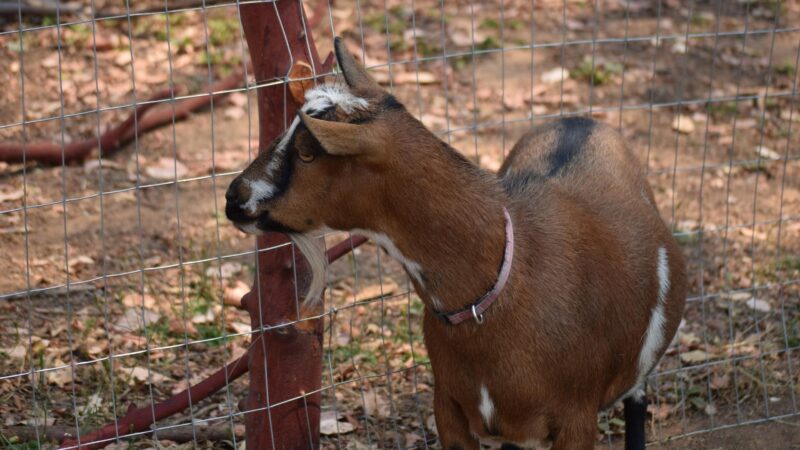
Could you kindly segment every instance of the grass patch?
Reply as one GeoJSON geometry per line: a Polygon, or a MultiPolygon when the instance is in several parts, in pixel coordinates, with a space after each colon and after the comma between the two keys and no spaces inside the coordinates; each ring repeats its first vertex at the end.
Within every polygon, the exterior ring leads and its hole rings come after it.
{"type": "Polygon", "coordinates": [[[218,46],[227,44],[235,40],[238,34],[239,27],[239,23],[237,19],[230,17],[221,17],[208,19],[209,41],[211,45],[218,46]]]}
{"type": "Polygon", "coordinates": [[[738,103],[734,101],[728,101],[724,102],[712,102],[707,104],[706,109],[709,115],[716,119],[732,119],[738,115],[738,103]]]}
{"type": "Polygon", "coordinates": [[[595,86],[599,86],[607,84],[612,80],[614,76],[623,72],[623,66],[617,63],[594,60],[593,62],[591,58],[585,58],[578,66],[570,72],[572,78],[590,83],[595,86]]]}

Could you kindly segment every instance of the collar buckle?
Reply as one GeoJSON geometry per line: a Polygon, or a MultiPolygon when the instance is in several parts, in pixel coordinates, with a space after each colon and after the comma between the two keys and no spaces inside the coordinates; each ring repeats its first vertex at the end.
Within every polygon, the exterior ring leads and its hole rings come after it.
{"type": "Polygon", "coordinates": [[[482,313],[477,315],[476,306],[474,303],[472,306],[471,304],[471,309],[473,317],[477,324],[482,325],[484,322],[484,316],[482,313]]]}

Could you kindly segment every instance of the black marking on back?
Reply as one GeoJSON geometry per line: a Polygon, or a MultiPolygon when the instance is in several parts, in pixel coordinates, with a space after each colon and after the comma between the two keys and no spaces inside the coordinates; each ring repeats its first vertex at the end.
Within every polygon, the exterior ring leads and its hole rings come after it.
{"type": "Polygon", "coordinates": [[[522,450],[521,448],[513,444],[507,443],[503,443],[500,448],[500,450],[522,450]]]}
{"type": "Polygon", "coordinates": [[[508,174],[501,178],[501,182],[504,189],[509,196],[514,196],[522,194],[529,186],[535,182],[541,182],[545,180],[544,176],[535,172],[529,171],[527,172],[523,172],[508,174]]]}
{"type": "Polygon", "coordinates": [[[569,117],[561,120],[558,141],[555,149],[550,155],[550,169],[546,177],[552,177],[556,175],[571,163],[580,153],[584,148],[594,128],[595,124],[593,120],[581,117],[569,117]]]}
{"type": "Polygon", "coordinates": [[[387,110],[400,110],[404,109],[404,105],[397,100],[393,95],[386,95],[380,102],[378,106],[382,109],[387,110]]]}

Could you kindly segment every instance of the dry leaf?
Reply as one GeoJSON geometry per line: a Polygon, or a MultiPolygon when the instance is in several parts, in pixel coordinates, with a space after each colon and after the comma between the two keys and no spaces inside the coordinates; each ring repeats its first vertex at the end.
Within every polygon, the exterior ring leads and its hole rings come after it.
{"type": "Polygon", "coordinates": [[[541,81],[546,84],[559,83],[563,80],[569,79],[570,75],[568,70],[564,68],[555,68],[550,70],[546,71],[541,74],[541,81]]]}
{"type": "Polygon", "coordinates": [[[368,286],[357,293],[356,297],[359,301],[377,298],[383,296],[387,296],[399,291],[399,289],[396,283],[390,279],[384,279],[382,283],[368,286]]]}
{"type": "Polygon", "coordinates": [[[679,356],[684,363],[692,364],[696,363],[705,362],[709,357],[708,353],[702,350],[695,350],[683,353],[679,356]]]}
{"type": "Polygon", "coordinates": [[[672,129],[680,133],[685,134],[691,134],[695,130],[695,126],[693,120],[688,116],[683,115],[679,115],[674,118],[672,125],[672,129]]]}
{"type": "Polygon", "coordinates": [[[122,300],[123,305],[129,308],[138,308],[143,307],[148,309],[152,309],[156,306],[156,302],[154,298],[147,294],[143,295],[139,293],[129,293],[124,296],[122,300]]]}
{"type": "Polygon", "coordinates": [[[133,368],[128,373],[129,377],[129,384],[133,385],[137,383],[137,382],[148,383],[152,380],[152,384],[159,384],[171,379],[145,367],[138,366],[133,368]]]}
{"type": "Polygon", "coordinates": [[[365,415],[381,418],[387,418],[390,414],[390,405],[383,396],[379,394],[376,390],[370,388],[363,393],[364,399],[364,411],[365,415]]]}
{"type": "Polygon", "coordinates": [[[747,302],[747,306],[751,309],[761,312],[767,313],[771,311],[771,305],[765,301],[760,299],[752,298],[747,302]]]}
{"type": "Polygon", "coordinates": [[[13,201],[18,200],[22,198],[24,194],[22,189],[17,189],[19,190],[15,190],[8,192],[0,192],[0,203],[9,201],[13,201]]]}
{"type": "Polygon", "coordinates": [[[662,402],[661,404],[647,404],[647,411],[656,419],[660,421],[664,420],[671,414],[673,407],[666,403],[662,402]]]}
{"type": "Polygon", "coordinates": [[[241,272],[243,268],[242,264],[235,262],[225,262],[218,267],[216,266],[209,267],[206,271],[206,275],[210,277],[215,277],[221,275],[222,279],[226,279],[231,277],[241,272]]]}
{"type": "Polygon", "coordinates": [[[137,331],[142,329],[146,326],[150,326],[160,319],[160,314],[152,310],[137,308],[128,308],[125,312],[117,321],[113,326],[115,329],[123,331],[137,331]]]}
{"type": "Polygon", "coordinates": [[[241,300],[243,296],[247,294],[250,290],[249,286],[245,283],[241,281],[237,281],[235,285],[231,287],[226,287],[224,291],[223,300],[224,304],[237,307],[241,307],[241,300]]]}
{"type": "MultiPolygon", "coordinates": [[[[49,383],[57,385],[60,389],[64,387],[72,382],[72,375],[70,367],[64,367],[59,369],[46,372],[46,378],[49,383]]],[[[54,365],[60,366],[65,364],[59,359],[54,360],[54,365]]]]}
{"type": "Polygon", "coordinates": [[[775,151],[767,147],[762,146],[758,146],[755,150],[757,155],[758,155],[763,159],[778,160],[783,159],[781,155],[775,151]]]}
{"type": "Polygon", "coordinates": [[[722,389],[727,387],[729,383],[729,377],[726,373],[722,375],[714,375],[710,382],[710,387],[715,390],[722,389]]]}
{"type": "Polygon", "coordinates": [[[17,345],[13,347],[0,350],[0,352],[7,354],[11,358],[24,360],[27,353],[27,348],[22,345],[17,345]]]}
{"type": "Polygon", "coordinates": [[[247,334],[251,332],[251,328],[250,324],[245,323],[241,322],[232,322],[228,324],[228,328],[232,331],[238,334],[247,334]]]}
{"type": "Polygon", "coordinates": [[[172,158],[163,157],[158,159],[156,163],[145,168],[145,173],[150,177],[159,180],[174,180],[184,178],[188,173],[188,168],[182,163],[172,158]]]}
{"type": "Polygon", "coordinates": [[[335,411],[322,411],[320,418],[320,433],[327,436],[332,435],[349,433],[355,430],[355,428],[351,423],[339,421],[335,411]]]}

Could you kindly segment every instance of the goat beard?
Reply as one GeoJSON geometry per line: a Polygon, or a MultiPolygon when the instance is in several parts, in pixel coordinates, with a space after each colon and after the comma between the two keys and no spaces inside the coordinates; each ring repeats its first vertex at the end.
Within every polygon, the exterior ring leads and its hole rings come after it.
{"type": "Polygon", "coordinates": [[[327,259],[322,238],[316,233],[293,233],[289,235],[293,243],[300,251],[306,259],[311,272],[310,282],[303,301],[303,305],[313,306],[322,301],[322,295],[325,288],[325,276],[327,263],[327,259]]]}

